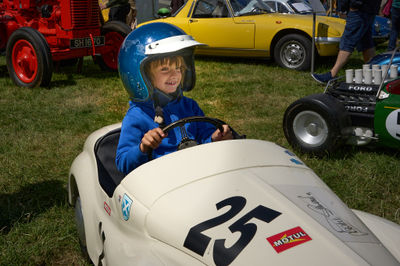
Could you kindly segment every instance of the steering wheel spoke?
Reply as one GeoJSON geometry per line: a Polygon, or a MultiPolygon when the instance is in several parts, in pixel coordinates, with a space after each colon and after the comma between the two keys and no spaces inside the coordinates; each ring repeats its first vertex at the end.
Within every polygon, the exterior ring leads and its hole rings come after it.
{"type": "MultiPolygon", "coordinates": [[[[166,133],[167,133],[171,130],[179,126],[181,130],[182,136],[183,138],[178,146],[178,150],[179,150],[197,145],[196,141],[188,138],[184,125],[188,123],[199,122],[204,122],[209,123],[213,125],[222,132],[223,132],[223,127],[226,123],[224,121],[214,118],[203,116],[193,116],[191,117],[187,117],[176,121],[162,128],[161,129],[166,133]],[[183,129],[184,132],[182,132],[183,129]]],[[[232,133],[234,139],[242,139],[247,138],[245,137],[247,136],[238,134],[233,128],[229,126],[230,129],[232,133]]],[[[153,151],[149,151],[149,161],[152,157],[151,155],[153,151]]]]}

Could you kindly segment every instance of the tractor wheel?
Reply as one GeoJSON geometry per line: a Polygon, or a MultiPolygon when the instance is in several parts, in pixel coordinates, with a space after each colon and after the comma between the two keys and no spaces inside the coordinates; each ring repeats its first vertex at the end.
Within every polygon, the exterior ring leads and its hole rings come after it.
{"type": "Polygon", "coordinates": [[[6,58],[8,71],[12,80],[17,86],[33,88],[39,86],[48,86],[50,83],[52,75],[52,58],[48,44],[42,34],[33,28],[27,27],[22,27],[13,32],[8,41],[6,51],[6,58]]]}
{"type": "Polygon", "coordinates": [[[343,144],[347,136],[343,133],[345,128],[349,127],[351,123],[343,105],[332,96],[325,94],[315,94],[298,100],[291,104],[284,113],[283,128],[285,136],[291,146],[305,153],[310,153],[318,156],[322,156],[331,153],[336,150],[339,146],[343,144]]]}
{"type": "Polygon", "coordinates": [[[118,58],[119,50],[126,36],[131,32],[131,28],[124,23],[117,21],[109,21],[102,26],[101,32],[104,37],[105,35],[105,46],[107,47],[106,52],[94,58],[96,63],[98,63],[102,70],[109,71],[118,71],[118,58]]]}
{"type": "Polygon", "coordinates": [[[312,44],[310,40],[302,35],[296,34],[288,34],[280,39],[277,43],[275,47],[273,56],[276,63],[282,67],[297,70],[306,70],[310,68],[311,64],[311,48],[312,44]]]}

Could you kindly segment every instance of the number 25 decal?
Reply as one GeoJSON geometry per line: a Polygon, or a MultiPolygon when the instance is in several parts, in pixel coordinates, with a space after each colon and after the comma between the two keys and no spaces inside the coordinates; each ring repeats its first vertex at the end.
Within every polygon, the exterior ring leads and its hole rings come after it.
{"type": "MultiPolygon", "coordinates": [[[[225,239],[217,239],[214,241],[213,254],[214,263],[218,266],[222,266],[229,265],[249,243],[253,238],[257,230],[257,226],[253,223],[247,223],[250,219],[255,218],[268,223],[278,217],[281,213],[261,205],[260,204],[228,227],[232,233],[237,232],[241,233],[240,238],[230,247],[225,247],[225,239]]],[[[217,211],[218,210],[226,206],[231,206],[231,208],[226,212],[216,217],[198,224],[190,229],[183,246],[203,257],[209,243],[212,239],[201,232],[217,226],[231,219],[239,213],[246,206],[246,198],[239,196],[234,197],[228,198],[216,204],[217,211]]]]}

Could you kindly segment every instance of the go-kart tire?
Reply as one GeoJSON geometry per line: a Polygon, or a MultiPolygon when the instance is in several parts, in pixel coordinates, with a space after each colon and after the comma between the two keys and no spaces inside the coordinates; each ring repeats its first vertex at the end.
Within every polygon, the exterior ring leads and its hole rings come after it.
{"type": "Polygon", "coordinates": [[[41,33],[34,29],[29,27],[22,27],[13,32],[8,41],[6,51],[6,58],[8,71],[12,80],[17,86],[33,88],[40,86],[48,86],[51,80],[53,68],[52,67],[52,58],[49,47],[47,42],[41,33]]]}
{"type": "Polygon", "coordinates": [[[80,247],[83,255],[86,260],[90,262],[89,253],[88,255],[86,240],[85,231],[84,220],[83,216],[81,203],[80,198],[80,196],[78,196],[75,203],[75,219],[78,235],[80,247]]]}
{"type": "Polygon", "coordinates": [[[113,71],[113,72],[118,70],[118,58],[119,50],[126,36],[131,32],[131,28],[123,22],[117,21],[108,21],[102,26],[101,33],[105,38],[105,46],[112,47],[112,49],[107,49],[107,52],[100,55],[95,56],[94,61],[98,63],[101,69],[105,71],[113,71]]]}
{"type": "Polygon", "coordinates": [[[311,47],[312,45],[311,40],[299,34],[289,34],[282,37],[275,45],[274,50],[273,56],[276,63],[280,66],[284,68],[292,69],[297,70],[306,70],[310,68],[311,64],[311,47]]]}
{"type": "Polygon", "coordinates": [[[335,98],[326,94],[314,94],[296,101],[287,108],[284,115],[283,124],[283,128],[285,136],[291,146],[299,150],[304,153],[310,153],[317,156],[323,156],[331,153],[341,146],[348,136],[343,133],[345,128],[350,126],[350,119],[343,105],[335,98]]]}

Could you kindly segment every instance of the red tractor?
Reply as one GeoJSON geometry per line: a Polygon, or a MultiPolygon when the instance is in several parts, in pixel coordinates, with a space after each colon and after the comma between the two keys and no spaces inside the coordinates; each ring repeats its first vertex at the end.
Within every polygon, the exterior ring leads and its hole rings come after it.
{"type": "Polygon", "coordinates": [[[103,70],[117,70],[118,66],[117,61],[119,49],[125,37],[131,31],[130,27],[121,22],[113,21],[102,23],[102,15],[99,7],[98,0],[0,0],[0,51],[5,52],[8,71],[11,78],[16,85],[26,87],[48,86],[51,80],[54,63],[65,61],[76,60],[85,56],[92,56],[103,70]]]}

